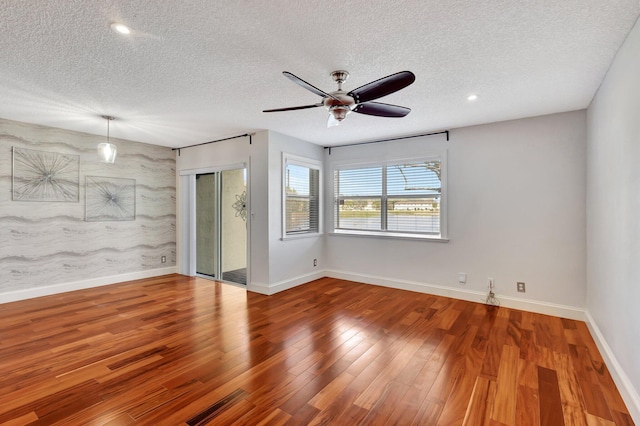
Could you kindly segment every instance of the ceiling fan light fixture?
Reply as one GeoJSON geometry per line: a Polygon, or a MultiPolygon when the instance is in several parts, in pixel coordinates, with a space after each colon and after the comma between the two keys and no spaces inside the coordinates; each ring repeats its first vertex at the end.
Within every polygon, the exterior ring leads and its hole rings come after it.
{"type": "Polygon", "coordinates": [[[104,115],[101,117],[107,120],[107,141],[99,144],[97,148],[99,160],[102,162],[107,163],[113,164],[115,161],[117,153],[117,146],[110,143],[110,137],[109,133],[110,127],[110,121],[114,120],[115,118],[111,116],[104,115]]]}
{"type": "Polygon", "coordinates": [[[340,105],[336,105],[331,107],[329,111],[338,122],[340,122],[345,119],[347,115],[351,112],[351,109],[347,106],[340,105]]]}

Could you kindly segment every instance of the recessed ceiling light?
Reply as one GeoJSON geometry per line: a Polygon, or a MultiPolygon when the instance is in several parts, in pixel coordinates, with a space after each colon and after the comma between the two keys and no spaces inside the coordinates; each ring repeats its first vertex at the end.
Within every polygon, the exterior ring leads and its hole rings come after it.
{"type": "Polygon", "coordinates": [[[110,25],[111,29],[121,34],[127,35],[131,33],[131,31],[126,25],[119,23],[114,22],[110,25]]]}
{"type": "Polygon", "coordinates": [[[467,97],[468,102],[469,101],[475,101],[478,97],[477,95],[473,94],[472,94],[467,97]]]}

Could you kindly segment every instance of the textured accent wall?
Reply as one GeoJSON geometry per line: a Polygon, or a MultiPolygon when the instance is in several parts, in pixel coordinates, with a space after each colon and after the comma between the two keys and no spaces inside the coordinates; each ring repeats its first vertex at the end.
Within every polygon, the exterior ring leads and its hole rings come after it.
{"type": "Polygon", "coordinates": [[[176,217],[175,154],[170,148],[115,139],[111,140],[119,147],[115,165],[98,162],[96,145],[104,141],[105,137],[0,119],[0,294],[9,292],[174,266],[176,255],[176,217]],[[80,156],[79,177],[79,202],[12,201],[12,147],[22,148],[80,156]],[[136,214],[134,221],[85,222],[85,176],[96,176],[135,179],[136,214]],[[167,256],[167,263],[161,264],[161,256],[167,256]]]}

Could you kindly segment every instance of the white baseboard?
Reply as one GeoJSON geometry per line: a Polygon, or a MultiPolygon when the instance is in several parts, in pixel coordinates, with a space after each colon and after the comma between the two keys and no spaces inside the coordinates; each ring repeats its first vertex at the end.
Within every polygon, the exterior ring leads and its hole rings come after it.
{"type": "Polygon", "coordinates": [[[614,354],[589,311],[586,311],[586,323],[599,350],[626,405],[635,423],[640,425],[640,396],[622,367],[617,360],[614,354]]]}
{"type": "Polygon", "coordinates": [[[278,282],[270,286],[273,291],[269,294],[274,294],[309,282],[327,276],[324,270],[302,275],[289,279],[278,282]]]}
{"type": "Polygon", "coordinates": [[[0,294],[0,304],[44,296],[84,289],[134,280],[176,273],[176,267],[170,267],[148,270],[90,279],[41,287],[24,289],[0,294]]]}
{"type": "MultiPolygon", "coordinates": [[[[332,270],[325,270],[324,275],[332,278],[336,278],[393,288],[430,294],[481,303],[486,297],[486,293],[475,291],[448,287],[418,282],[394,279],[332,270]]],[[[543,314],[584,321],[586,319],[584,310],[580,308],[544,302],[515,298],[496,294],[501,306],[543,314]]]]}
{"type": "Polygon", "coordinates": [[[247,284],[247,291],[249,291],[265,295],[270,295],[273,294],[269,292],[269,287],[267,284],[255,282],[251,282],[247,284]]]}
{"type": "MultiPolygon", "coordinates": [[[[299,276],[270,285],[259,283],[251,283],[247,286],[247,290],[267,295],[271,295],[323,277],[337,278],[369,284],[447,297],[474,302],[482,303],[486,297],[486,293],[470,290],[454,288],[405,280],[391,279],[376,276],[332,270],[324,270],[299,276]]],[[[585,311],[581,308],[539,301],[511,297],[498,294],[496,296],[500,301],[500,306],[582,321],[586,321],[585,311]]]]}
{"type": "Polygon", "coordinates": [[[529,300],[500,295],[496,295],[500,299],[501,305],[509,308],[532,312],[581,321],[586,321],[585,310],[581,308],[547,302],[543,302],[534,300],[529,300]]]}
{"type": "Polygon", "coordinates": [[[271,285],[267,285],[263,283],[252,282],[247,285],[247,290],[267,295],[272,295],[277,293],[309,282],[327,276],[326,271],[322,270],[307,274],[305,274],[275,283],[271,285]]]}

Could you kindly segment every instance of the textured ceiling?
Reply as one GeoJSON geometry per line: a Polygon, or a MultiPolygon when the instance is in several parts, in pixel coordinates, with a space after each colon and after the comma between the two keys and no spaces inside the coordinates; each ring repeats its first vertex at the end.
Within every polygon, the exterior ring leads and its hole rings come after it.
{"type": "Polygon", "coordinates": [[[99,115],[106,114],[119,118],[110,125],[113,137],[177,147],[268,128],[325,146],[391,137],[585,108],[590,103],[615,54],[640,13],[639,0],[411,0],[405,1],[261,0],[231,1],[193,0],[168,1],[150,0],[1,0],[0,13],[0,117],[97,134],[106,134],[106,123],[99,115]],[[322,108],[265,114],[263,109],[312,104],[321,100],[281,75],[285,69],[327,92],[337,88],[328,73],[343,68],[352,74],[344,86],[347,91],[384,76],[407,69],[416,73],[416,83],[379,101],[411,107],[412,111],[406,118],[379,118],[353,113],[338,127],[326,128],[327,112],[322,108]],[[129,25],[134,33],[124,37],[108,27],[113,20],[129,25]],[[473,92],[480,97],[472,103],[465,98],[473,92]]]}

